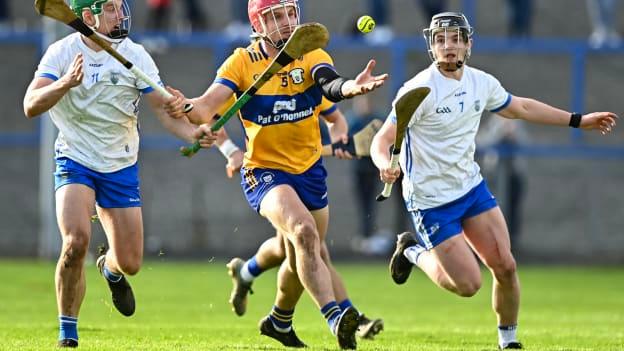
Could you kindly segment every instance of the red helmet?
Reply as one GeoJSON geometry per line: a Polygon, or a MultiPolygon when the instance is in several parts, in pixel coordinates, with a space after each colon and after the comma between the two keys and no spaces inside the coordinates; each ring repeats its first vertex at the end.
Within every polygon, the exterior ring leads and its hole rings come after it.
{"type": "Polygon", "coordinates": [[[290,6],[294,7],[297,15],[297,23],[293,24],[295,26],[299,24],[299,13],[300,15],[298,0],[249,0],[248,5],[248,14],[250,22],[255,32],[262,37],[264,38],[270,33],[266,33],[266,24],[264,21],[263,15],[267,14],[270,11],[281,7],[284,8],[290,6]]]}

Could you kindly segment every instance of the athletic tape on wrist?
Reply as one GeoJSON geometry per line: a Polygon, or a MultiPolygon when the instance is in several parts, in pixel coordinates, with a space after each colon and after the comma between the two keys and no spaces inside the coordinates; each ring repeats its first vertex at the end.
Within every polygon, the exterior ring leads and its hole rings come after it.
{"type": "Polygon", "coordinates": [[[231,155],[235,152],[239,150],[239,149],[230,139],[226,139],[222,144],[218,146],[219,151],[227,158],[231,157],[231,155]]]}

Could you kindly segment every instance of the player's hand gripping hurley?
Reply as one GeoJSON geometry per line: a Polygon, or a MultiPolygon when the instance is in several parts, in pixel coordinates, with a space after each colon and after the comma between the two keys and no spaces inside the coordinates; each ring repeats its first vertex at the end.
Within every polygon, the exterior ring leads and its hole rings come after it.
{"type": "MultiPolygon", "coordinates": [[[[79,18],[74,13],[63,0],[35,0],[35,9],[41,15],[63,22],[90,39],[118,61],[129,70],[137,77],[142,80],[168,100],[174,97],[164,88],[148,76],[141,70],[135,66],[118,52],[104,39],[100,37],[79,18]]],[[[193,107],[190,103],[184,106],[184,112],[190,112],[193,107]]]]}
{"type": "MultiPolygon", "coordinates": [[[[307,53],[326,46],[329,40],[329,34],[326,28],[322,24],[316,23],[309,23],[298,26],[292,34],[282,49],[252,86],[248,88],[211,128],[211,131],[215,132],[221,128],[225,123],[251,99],[260,88],[285,66],[307,53]]],[[[181,154],[190,158],[202,148],[197,140],[193,145],[181,148],[181,154]]]]}
{"type": "MultiPolygon", "coordinates": [[[[398,166],[402,143],[410,120],[418,107],[430,92],[430,88],[426,87],[420,87],[409,91],[400,98],[395,104],[396,118],[397,119],[395,136],[390,163],[390,168],[397,168],[398,166]]],[[[384,201],[390,196],[393,184],[391,183],[386,183],[381,194],[377,195],[376,201],[384,201]]]]}

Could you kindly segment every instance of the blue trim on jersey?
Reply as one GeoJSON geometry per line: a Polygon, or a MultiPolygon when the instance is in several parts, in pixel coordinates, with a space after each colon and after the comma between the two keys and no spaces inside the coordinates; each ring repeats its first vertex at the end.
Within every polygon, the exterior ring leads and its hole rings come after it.
{"type": "Polygon", "coordinates": [[[314,111],[321,102],[323,96],[319,87],[315,83],[302,93],[291,95],[255,95],[240,109],[242,118],[249,121],[262,126],[296,122],[314,116],[314,111]]]}
{"type": "Polygon", "coordinates": [[[336,71],[335,67],[328,63],[320,63],[312,67],[311,72],[311,76],[314,78],[315,71],[319,68],[323,67],[327,67],[333,70],[334,71],[336,71]]]}
{"type": "Polygon", "coordinates": [[[143,94],[147,94],[153,92],[155,89],[150,86],[147,87],[143,89],[140,89],[140,92],[143,94]]]}
{"type": "Polygon", "coordinates": [[[335,104],[334,103],[331,107],[325,110],[321,110],[323,111],[319,112],[323,115],[327,115],[332,113],[337,110],[338,106],[335,104]]]}
{"type": "Polygon", "coordinates": [[[263,199],[270,190],[279,185],[287,185],[294,189],[302,203],[311,211],[322,209],[328,205],[327,186],[326,184],[327,172],[323,164],[321,157],[317,162],[304,172],[300,174],[293,174],[279,170],[258,168],[252,169],[241,168],[241,184],[246,198],[251,207],[259,213],[261,204],[263,199]]]}
{"type": "Polygon", "coordinates": [[[391,122],[396,125],[397,123],[397,118],[395,114],[391,115],[389,115],[388,118],[390,118],[391,122]]]}
{"type": "Polygon", "coordinates": [[[443,205],[429,209],[410,211],[411,218],[415,229],[416,236],[420,244],[428,250],[438,245],[448,239],[461,233],[463,229],[462,223],[465,219],[473,217],[493,208],[498,206],[496,199],[489,190],[484,179],[483,181],[473,188],[466,194],[455,200],[443,205]]]}
{"type": "Polygon", "coordinates": [[[238,93],[239,91],[238,86],[233,82],[225,78],[220,77],[215,79],[214,83],[219,83],[228,87],[233,90],[233,91],[238,93]]]}
{"type": "Polygon", "coordinates": [[[55,190],[69,184],[80,184],[85,185],[95,190],[96,202],[101,208],[118,208],[141,207],[141,200],[139,187],[138,166],[136,163],[133,165],[114,172],[106,173],[98,172],[90,169],[66,157],[61,157],[56,159],[55,182],[55,190]]]}
{"type": "Polygon", "coordinates": [[[507,99],[505,101],[501,106],[495,109],[491,110],[490,111],[490,112],[495,113],[500,111],[507,107],[511,101],[512,95],[508,93],[507,99]]]}
{"type": "Polygon", "coordinates": [[[59,78],[56,76],[50,73],[41,73],[43,74],[39,74],[39,77],[53,79],[51,80],[57,81],[59,78]]]}
{"type": "Polygon", "coordinates": [[[407,174],[411,174],[412,163],[411,152],[411,142],[410,135],[408,131],[406,131],[406,150],[403,151],[406,152],[406,164],[407,174]]]}

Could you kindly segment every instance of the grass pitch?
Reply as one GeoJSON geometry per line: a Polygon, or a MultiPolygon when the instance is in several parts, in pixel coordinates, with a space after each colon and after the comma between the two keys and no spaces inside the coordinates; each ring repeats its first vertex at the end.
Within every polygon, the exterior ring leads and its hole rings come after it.
{"type": "MultiPolygon", "coordinates": [[[[224,262],[171,262],[161,260],[146,262],[139,275],[130,279],[137,299],[137,313],[131,318],[122,317],[111,305],[108,289],[92,263],[87,268],[87,293],[79,318],[80,350],[284,350],[282,346],[271,339],[259,335],[256,322],[271,309],[275,290],[275,272],[268,272],[254,283],[255,294],[250,296],[247,314],[242,317],[235,316],[227,303],[231,285],[224,262]]],[[[386,328],[374,341],[358,341],[358,350],[496,350],[496,321],[490,307],[491,278],[485,273],[482,291],[470,299],[460,298],[437,288],[418,270],[403,287],[392,284],[384,263],[374,264],[341,264],[337,266],[344,278],[356,307],[371,317],[383,317],[386,328]]],[[[527,350],[624,350],[624,268],[565,268],[520,266],[520,273],[523,290],[519,335],[527,350]]],[[[58,326],[54,290],[54,264],[46,262],[3,260],[0,264],[0,350],[55,350],[58,326]]],[[[294,325],[298,335],[310,346],[308,350],[339,350],[318,310],[305,295],[295,313],[294,325]]]]}

